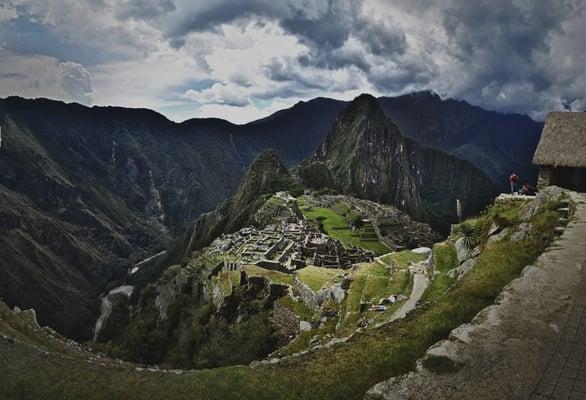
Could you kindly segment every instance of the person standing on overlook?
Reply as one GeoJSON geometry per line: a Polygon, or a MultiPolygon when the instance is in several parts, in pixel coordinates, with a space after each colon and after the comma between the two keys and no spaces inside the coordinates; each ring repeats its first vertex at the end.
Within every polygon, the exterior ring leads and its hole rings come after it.
{"type": "Polygon", "coordinates": [[[510,180],[511,195],[512,193],[513,195],[516,191],[517,185],[519,178],[515,171],[510,176],[509,180],[510,180]]]}

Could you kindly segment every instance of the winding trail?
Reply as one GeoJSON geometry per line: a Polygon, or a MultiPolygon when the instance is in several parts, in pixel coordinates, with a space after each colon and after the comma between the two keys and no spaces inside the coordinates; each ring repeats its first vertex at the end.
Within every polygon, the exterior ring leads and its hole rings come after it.
{"type": "Polygon", "coordinates": [[[401,307],[394,312],[389,321],[385,322],[386,323],[394,321],[398,319],[404,318],[409,312],[413,310],[422,296],[429,283],[428,278],[422,273],[418,272],[413,274],[413,287],[409,299],[402,304],[401,307]]]}

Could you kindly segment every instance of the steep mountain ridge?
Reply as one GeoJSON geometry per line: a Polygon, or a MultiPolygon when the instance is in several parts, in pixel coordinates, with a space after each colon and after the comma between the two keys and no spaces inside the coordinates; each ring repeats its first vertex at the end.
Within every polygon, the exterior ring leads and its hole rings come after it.
{"type": "Polygon", "coordinates": [[[515,169],[525,181],[536,181],[537,170],[531,163],[544,123],[534,121],[525,115],[500,113],[486,110],[463,101],[452,99],[441,99],[439,95],[431,91],[422,91],[395,97],[378,97],[379,103],[384,112],[399,128],[404,135],[425,146],[442,150],[470,162],[487,174],[499,188],[506,188],[508,175],[515,169]]]}
{"type": "Polygon", "coordinates": [[[445,230],[451,223],[456,222],[456,199],[462,202],[464,215],[475,213],[484,207],[495,193],[492,183],[482,172],[471,164],[438,150],[422,147],[412,140],[404,137],[396,126],[384,114],[377,99],[369,95],[360,95],[343,110],[313,156],[306,160],[305,165],[322,162],[329,168],[337,186],[346,194],[396,206],[405,210],[416,219],[425,220],[445,230]]]}

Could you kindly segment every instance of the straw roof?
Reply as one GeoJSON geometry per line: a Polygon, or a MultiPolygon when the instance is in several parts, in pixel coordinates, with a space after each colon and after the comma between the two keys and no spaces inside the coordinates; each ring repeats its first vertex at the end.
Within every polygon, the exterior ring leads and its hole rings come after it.
{"type": "Polygon", "coordinates": [[[558,167],[586,167],[586,113],[576,112],[550,112],[547,117],[541,137],[532,162],[537,165],[548,165],[558,167]]]}

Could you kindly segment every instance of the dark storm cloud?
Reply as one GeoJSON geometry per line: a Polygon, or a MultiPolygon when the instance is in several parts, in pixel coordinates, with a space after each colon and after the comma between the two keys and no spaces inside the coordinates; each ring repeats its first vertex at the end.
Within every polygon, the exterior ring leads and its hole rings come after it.
{"type": "Polygon", "coordinates": [[[175,4],[170,0],[128,0],[121,4],[116,13],[117,17],[123,20],[132,18],[148,20],[171,12],[175,10],[175,4]]]}
{"type": "Polygon", "coordinates": [[[362,55],[354,54],[341,54],[340,50],[352,35],[372,54],[389,56],[405,51],[406,43],[404,33],[398,28],[388,27],[378,22],[372,21],[361,15],[361,0],[343,0],[285,1],[281,2],[257,0],[251,1],[212,1],[197,7],[171,23],[171,27],[167,32],[168,39],[174,47],[182,46],[186,35],[193,32],[215,31],[219,25],[245,18],[268,18],[276,21],[289,33],[295,36],[311,50],[301,60],[302,64],[333,69],[353,65],[365,71],[369,71],[369,65],[362,55]]]}
{"type": "MultiPolygon", "coordinates": [[[[263,67],[263,70],[270,79],[277,82],[288,82],[296,86],[295,92],[291,86],[286,86],[282,93],[271,93],[270,96],[278,95],[284,98],[302,94],[302,91],[313,90],[322,90],[327,88],[327,84],[317,79],[309,79],[303,76],[294,68],[292,68],[290,64],[285,64],[274,58],[271,63],[263,67]]],[[[260,96],[259,97],[265,98],[268,96],[260,96]]]]}
{"type": "Polygon", "coordinates": [[[279,1],[251,0],[212,0],[205,2],[196,2],[182,10],[182,14],[169,22],[169,26],[166,32],[166,36],[171,40],[183,40],[184,36],[192,32],[214,31],[218,25],[225,23],[229,23],[237,19],[255,16],[262,17],[276,17],[283,14],[287,9],[279,1]]]}
{"type": "Polygon", "coordinates": [[[583,14],[585,3],[580,1],[538,1],[514,2],[503,0],[495,0],[481,3],[464,1],[455,1],[441,9],[442,23],[448,38],[452,56],[467,65],[464,75],[465,83],[457,95],[489,102],[491,107],[498,108],[501,99],[505,107],[511,107],[507,98],[507,89],[522,86],[529,90],[515,90],[516,102],[520,107],[517,111],[527,112],[526,107],[529,103],[535,102],[536,95],[543,96],[558,81],[560,71],[553,72],[552,64],[561,61],[552,59],[552,38],[556,35],[564,35],[564,23],[570,19],[583,14]],[[488,95],[483,99],[483,92],[488,95]],[[518,98],[525,96],[531,98],[518,98]]]}
{"type": "MultiPolygon", "coordinates": [[[[398,0],[391,2],[381,1],[376,5],[374,14],[387,12],[381,19],[364,12],[365,2],[360,0],[288,0],[276,2],[263,0],[233,1],[217,0],[183,10],[180,20],[171,20],[166,36],[175,47],[183,45],[185,37],[192,32],[216,31],[221,24],[252,18],[275,21],[289,34],[294,36],[309,49],[297,59],[300,67],[333,70],[355,67],[364,72],[366,79],[382,92],[398,92],[437,85],[444,93],[494,108],[530,112],[530,108],[548,107],[547,103],[560,94],[544,94],[563,81],[572,80],[578,72],[569,72],[551,68],[552,36],[564,34],[564,22],[583,13],[585,1],[579,0],[558,1],[554,0],[532,1],[490,0],[479,1],[457,0],[398,0]],[[433,35],[433,29],[443,32],[441,37],[428,37],[418,49],[411,48],[406,35],[433,35]],[[420,26],[408,26],[401,23],[402,15],[410,15],[420,26]],[[564,72],[572,75],[569,79],[564,72]]],[[[267,65],[264,70],[268,77],[278,82],[300,79],[301,74],[296,74],[290,65],[267,65]]],[[[565,97],[567,102],[575,103],[575,89],[565,97]]],[[[312,79],[306,79],[297,83],[303,87],[312,79]]]]}

